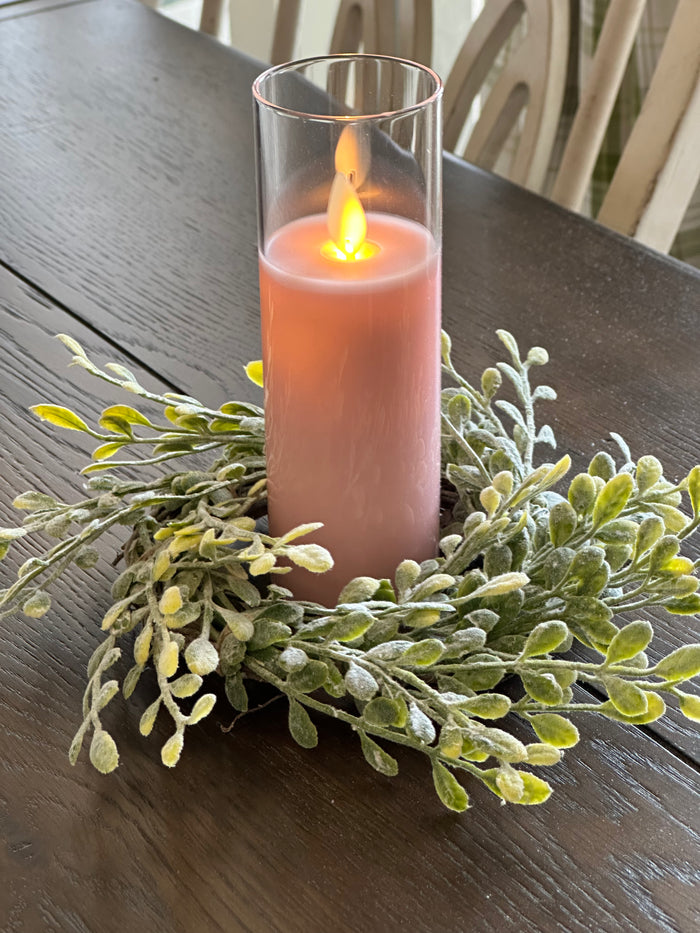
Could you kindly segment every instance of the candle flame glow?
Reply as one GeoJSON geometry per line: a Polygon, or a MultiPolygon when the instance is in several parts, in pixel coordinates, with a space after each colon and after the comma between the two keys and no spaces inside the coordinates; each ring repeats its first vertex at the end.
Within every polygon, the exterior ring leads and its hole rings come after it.
{"type": "Polygon", "coordinates": [[[362,173],[362,179],[366,176],[368,158],[355,144],[355,137],[344,132],[340,138],[336,152],[336,167],[343,165],[343,171],[337,171],[330,190],[327,212],[327,225],[331,239],[324,244],[321,251],[325,258],[342,261],[368,259],[379,251],[379,245],[366,240],[367,226],[365,212],[356,191],[358,171],[362,173]],[[354,161],[355,158],[361,159],[361,163],[354,161]],[[342,142],[343,150],[339,152],[342,142]],[[350,168],[354,165],[360,168],[350,168]]]}
{"type": "Polygon", "coordinates": [[[348,124],[343,130],[339,138],[335,152],[335,171],[342,174],[352,183],[355,189],[360,188],[368,174],[370,162],[370,151],[366,133],[362,128],[348,124]]]}

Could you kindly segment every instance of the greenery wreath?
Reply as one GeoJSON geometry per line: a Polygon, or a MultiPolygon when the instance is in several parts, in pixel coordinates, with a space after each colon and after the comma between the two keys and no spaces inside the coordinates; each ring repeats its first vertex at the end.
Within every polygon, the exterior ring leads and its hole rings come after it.
{"type": "MultiPolygon", "coordinates": [[[[112,585],[113,604],[101,621],[105,637],[89,661],[82,721],[68,753],[73,765],[90,731],[90,760],[101,773],[118,765],[118,748],[99,717],[121,687],[111,673],[129,633],[133,664],[120,682],[127,699],[150,663],[154,669],[159,693],[140,718],[140,732],[148,736],[161,710],[172,718],[175,730],[160,750],[163,764],[173,767],[181,755],[185,729],[211,713],[217,695],[204,691],[206,675],[221,674],[229,702],[240,712],[248,711],[247,680],[267,681],[287,698],[290,735],[305,749],[317,745],[317,730],[308,710],[341,719],[357,734],[364,757],[380,774],[395,775],[399,765],[384,747],[388,742],[421,750],[431,764],[436,791],[447,808],[466,810],[469,796],[455,774],[466,772],[507,803],[536,804],[550,796],[551,786],[527,767],[553,765],[580,737],[571,717],[590,712],[631,724],[649,723],[665,713],[664,695],[674,697],[687,719],[700,720],[700,698],[678,688],[700,672],[700,644],[685,645],[650,667],[645,651],[654,633],[646,619],[616,624],[616,616],[652,607],[681,616],[700,612],[698,563],[680,554],[680,547],[700,526],[700,465],[677,485],[665,480],[660,462],[650,455],[633,462],[628,446],[615,434],[622,464],[603,451],[559,493],[571,459],[535,464],[535,452],[556,443],[550,426],[536,427],[535,403],[557,398],[550,386],[530,387],[530,370],[547,362],[547,352],[536,346],[523,359],[511,334],[498,331],[511,359],[485,370],[478,389],[455,371],[447,335],[443,335],[443,371],[455,384],[442,392],[443,497],[440,556],[420,564],[407,559],[397,567],[394,580],[359,577],[347,583],[334,608],[297,600],[282,584],[290,562],[321,574],[333,564],[330,554],[318,545],[299,542],[319,525],[303,525],[276,539],[260,530],[266,504],[263,409],[232,401],[213,411],[188,396],[149,393],[120,363],[97,367],[74,339],[59,334],[77,366],[163,410],[162,424],[128,405],[117,404],[103,411],[97,431],[64,406],[41,404],[32,409],[40,418],[99,440],[87,473],[88,497],[69,505],[36,490],[17,496],[14,506],[29,513],[20,527],[0,530],[0,559],[14,540],[39,531],[60,541],[20,567],[16,581],[0,592],[0,618],[19,610],[36,619],[51,609],[46,588],[72,564],[88,569],[99,559],[94,543],[111,526],[123,525],[132,530],[121,554],[126,565],[112,585]],[[209,468],[166,473],[148,467],[193,454],[212,456],[209,468]],[[145,459],[112,460],[132,444],[151,449],[145,459]],[[119,467],[146,474],[143,480],[121,479],[109,470],[119,467]],[[512,385],[515,402],[496,398],[504,376],[512,385]],[[680,510],[685,495],[693,514],[680,510]]],[[[260,382],[260,364],[248,364],[248,375],[260,382]]]]}

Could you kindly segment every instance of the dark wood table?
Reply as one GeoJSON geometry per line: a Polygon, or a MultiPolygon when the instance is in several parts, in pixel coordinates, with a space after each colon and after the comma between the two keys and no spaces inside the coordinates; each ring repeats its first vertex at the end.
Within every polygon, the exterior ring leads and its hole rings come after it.
{"type": "MultiPolygon", "coordinates": [[[[148,931],[250,931],[255,933],[557,931],[693,931],[698,929],[698,733],[676,713],[645,729],[583,719],[581,743],[550,773],[556,794],[543,808],[499,807],[494,797],[471,786],[475,808],[458,817],[438,804],[422,756],[401,753],[399,778],[381,778],[366,766],[342,725],[322,722],[319,749],[304,752],[288,737],[285,713],[274,704],[221,733],[232,717],[222,701],[209,719],[189,731],[183,759],[173,773],[160,766],[158,740],[139,737],[138,720],[153,687],[145,682],[129,704],[114,701],[107,721],[121,748],[122,764],[110,778],[98,776],[84,757],[71,769],[66,753],[78,719],[86,666],[109,595],[117,537],[104,542],[103,563],[55,588],[52,612],[40,621],[22,617],[0,623],[0,928],[6,933],[148,931]]],[[[16,523],[10,501],[19,490],[47,486],[60,497],[76,497],[90,447],[83,435],[55,431],[26,414],[29,404],[62,399],[90,419],[115,399],[82,371],[64,369],[68,358],[52,335],[70,332],[98,359],[125,360],[149,385],[194,394],[207,403],[252,396],[240,364],[260,356],[250,88],[260,65],[129,0],[67,3],[34,0],[0,9],[0,525],[16,523]]],[[[463,371],[475,374],[501,356],[494,329],[508,327],[524,347],[540,343],[552,352],[548,376],[560,393],[551,420],[562,446],[582,466],[613,429],[626,437],[636,455],[663,451],[668,476],[679,477],[698,461],[700,274],[479,170],[447,157],[445,164],[444,319],[463,371]]],[[[659,647],[666,649],[698,639],[697,618],[655,619],[659,647]]],[[[0,586],[8,585],[12,568],[2,562],[0,586]]],[[[19,543],[20,560],[33,553],[19,543]]]]}

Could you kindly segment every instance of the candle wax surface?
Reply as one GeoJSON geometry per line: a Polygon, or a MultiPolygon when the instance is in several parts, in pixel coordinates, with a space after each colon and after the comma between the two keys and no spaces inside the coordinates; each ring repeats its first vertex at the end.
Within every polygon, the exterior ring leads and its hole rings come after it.
{"type": "Polygon", "coordinates": [[[270,534],[281,535],[298,524],[321,521],[325,527],[294,543],[317,542],[330,549],[336,566],[323,576],[297,569],[277,579],[298,597],[333,606],[342,587],[355,576],[392,577],[399,562],[407,557],[421,562],[437,552],[440,483],[440,256],[430,232],[419,224],[390,214],[368,213],[366,238],[381,247],[371,258],[345,261],[323,257],[321,249],[329,239],[325,215],[312,215],[285,225],[270,238],[260,268],[270,534]]]}

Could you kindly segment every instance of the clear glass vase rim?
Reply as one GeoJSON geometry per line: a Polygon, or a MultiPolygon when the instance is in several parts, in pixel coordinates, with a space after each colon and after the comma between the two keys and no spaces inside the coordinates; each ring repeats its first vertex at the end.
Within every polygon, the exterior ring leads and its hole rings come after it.
{"type": "Polygon", "coordinates": [[[356,123],[391,118],[421,110],[441,97],[443,92],[443,82],[436,72],[427,66],[417,62],[395,56],[359,53],[344,53],[332,55],[313,56],[272,66],[260,74],[255,80],[252,86],[253,96],[259,104],[277,112],[305,119],[334,123],[341,122],[356,123]],[[428,75],[434,83],[434,90],[430,95],[415,103],[393,110],[368,114],[333,115],[300,111],[276,104],[266,98],[260,90],[262,82],[275,74],[312,64],[339,60],[352,61],[363,61],[371,60],[388,61],[404,65],[428,75]]]}

